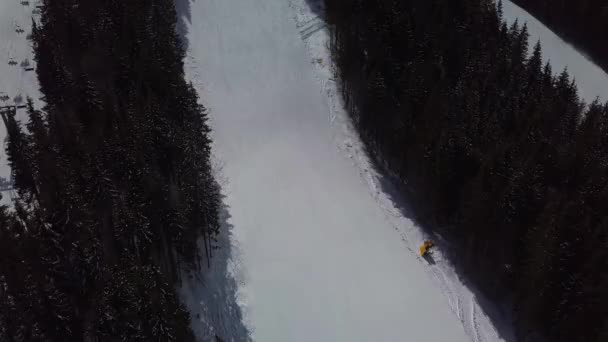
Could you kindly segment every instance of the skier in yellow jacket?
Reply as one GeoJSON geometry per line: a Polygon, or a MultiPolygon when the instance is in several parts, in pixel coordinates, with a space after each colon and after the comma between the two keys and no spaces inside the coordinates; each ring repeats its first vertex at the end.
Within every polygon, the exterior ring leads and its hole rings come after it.
{"type": "Polygon", "coordinates": [[[434,245],[432,241],[428,240],[427,240],[419,247],[420,256],[424,257],[426,254],[430,252],[430,250],[434,245]]]}

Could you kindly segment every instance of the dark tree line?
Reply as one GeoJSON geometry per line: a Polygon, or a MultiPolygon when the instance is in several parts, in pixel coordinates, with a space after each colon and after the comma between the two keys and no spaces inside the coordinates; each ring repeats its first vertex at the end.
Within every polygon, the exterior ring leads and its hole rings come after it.
{"type": "Polygon", "coordinates": [[[605,70],[608,70],[608,26],[608,3],[604,0],[567,0],[563,1],[547,0],[511,0],[532,14],[570,43],[581,49],[585,52],[605,70]]]}
{"type": "Polygon", "coordinates": [[[212,244],[219,229],[218,218],[219,192],[210,168],[210,141],[205,108],[198,104],[197,92],[184,80],[183,61],[184,53],[175,31],[176,15],[172,0],[120,1],[109,0],[65,1],[43,0],[41,23],[35,26],[32,34],[41,90],[46,104],[42,110],[34,109],[30,100],[28,107],[29,120],[24,126],[15,120],[15,110],[1,113],[9,136],[6,148],[18,197],[12,209],[0,206],[0,341],[193,341],[189,315],[173,290],[183,271],[199,269],[199,253],[211,258],[212,244]],[[199,252],[196,242],[201,237],[205,248],[199,252]]]}
{"type": "Polygon", "coordinates": [[[608,105],[596,102],[586,105],[579,100],[576,87],[566,70],[557,75],[542,60],[540,43],[533,46],[530,55],[527,28],[516,23],[508,27],[502,19],[502,6],[490,0],[326,0],[327,18],[332,34],[331,45],[346,106],[368,148],[381,165],[396,174],[411,198],[421,221],[451,237],[458,266],[491,298],[511,303],[519,336],[523,341],[533,332],[539,332],[549,341],[608,341],[608,188],[608,105]]]}

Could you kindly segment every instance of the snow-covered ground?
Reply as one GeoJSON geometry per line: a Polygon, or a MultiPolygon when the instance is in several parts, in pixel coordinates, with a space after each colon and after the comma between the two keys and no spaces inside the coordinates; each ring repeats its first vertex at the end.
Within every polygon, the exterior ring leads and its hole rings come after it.
{"type": "Polygon", "coordinates": [[[503,0],[503,7],[504,17],[510,25],[517,19],[520,25],[527,23],[530,35],[530,53],[534,44],[540,39],[543,52],[543,57],[545,61],[549,61],[555,73],[559,73],[566,68],[571,76],[575,78],[581,98],[589,103],[599,97],[602,102],[608,101],[608,75],[599,67],[592,62],[583,54],[575,49],[567,43],[527,12],[508,0],[503,0]]]}
{"type": "MultiPolygon", "coordinates": [[[[0,107],[24,105],[27,97],[32,97],[36,106],[40,105],[40,94],[36,75],[31,42],[26,38],[31,32],[32,17],[36,16],[38,1],[2,0],[0,4],[0,57],[0,107]]],[[[0,149],[0,177],[10,178],[10,169],[7,163],[3,145],[0,149]]],[[[27,118],[25,109],[18,108],[16,117],[24,122],[27,118]]],[[[4,124],[0,122],[0,143],[4,143],[6,136],[6,131],[4,124]]]]}
{"type": "Polygon", "coordinates": [[[190,4],[190,13],[179,13],[189,19],[184,30],[189,46],[186,63],[187,73],[210,111],[216,156],[223,161],[224,189],[230,235],[226,241],[231,254],[214,259],[213,269],[228,269],[229,283],[237,286],[227,293],[221,288],[226,280],[214,271],[183,287],[181,292],[194,316],[193,327],[201,339],[209,339],[215,334],[228,341],[246,339],[242,330],[226,327],[226,318],[234,317],[235,302],[254,341],[490,341],[513,340],[508,325],[497,330],[479,304],[479,299],[461,282],[439,250],[432,265],[414,253],[425,234],[405,214],[382,176],[374,170],[343,110],[332,78],[325,26],[318,10],[312,11],[304,0],[198,0],[190,4]]]}

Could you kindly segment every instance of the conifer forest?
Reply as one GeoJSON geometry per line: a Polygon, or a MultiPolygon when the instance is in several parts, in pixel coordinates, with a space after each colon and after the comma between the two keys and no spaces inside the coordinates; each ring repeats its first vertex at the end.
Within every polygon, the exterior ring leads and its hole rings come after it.
{"type": "Polygon", "coordinates": [[[138,2],[120,1],[47,1],[43,2],[40,25],[35,25],[32,33],[39,81],[46,106],[38,110],[29,105],[27,123],[16,122],[14,113],[6,110],[2,116],[8,132],[7,153],[18,195],[13,210],[0,207],[0,341],[193,341],[189,316],[175,294],[173,284],[179,282],[183,269],[197,270],[201,267],[199,254],[210,257],[211,245],[218,230],[219,193],[210,168],[210,143],[205,108],[197,104],[197,94],[185,80],[182,61],[184,52],[175,31],[176,18],[172,0],[138,2]],[[205,250],[200,251],[195,243],[200,236],[205,243],[205,250]]]}

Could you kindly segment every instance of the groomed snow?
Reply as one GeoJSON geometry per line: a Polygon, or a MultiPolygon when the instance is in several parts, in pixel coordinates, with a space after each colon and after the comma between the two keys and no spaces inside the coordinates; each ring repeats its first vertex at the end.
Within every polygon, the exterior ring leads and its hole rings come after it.
{"type": "Polygon", "coordinates": [[[530,51],[532,51],[533,44],[540,40],[543,52],[543,59],[550,62],[553,69],[554,73],[559,73],[566,68],[571,76],[574,77],[578,86],[580,97],[588,103],[593,102],[598,96],[602,102],[608,101],[608,75],[599,67],[589,60],[586,56],[575,49],[550,30],[530,14],[510,1],[503,0],[503,14],[506,21],[511,25],[516,19],[520,25],[527,24],[530,35],[530,51]]]}
{"type": "Polygon", "coordinates": [[[202,281],[183,286],[181,293],[194,317],[193,326],[201,341],[217,335],[226,341],[247,339],[226,325],[227,317],[235,317],[233,303],[237,303],[253,341],[498,341],[502,339],[479,305],[475,295],[462,284],[446,260],[437,252],[434,266],[419,258],[413,253],[425,235],[401,211],[381,186],[382,177],[373,170],[339,102],[331,74],[326,46],[327,36],[322,19],[301,0],[197,0],[184,7],[192,12],[179,14],[188,19],[184,30],[189,46],[186,63],[187,75],[196,86],[210,112],[216,156],[222,161],[226,210],[231,215],[224,223],[230,226],[229,247],[232,255],[215,259],[211,275],[201,274],[202,281]],[[216,269],[227,268],[235,287],[234,298],[220,287],[227,279],[218,280],[216,269]]]}

